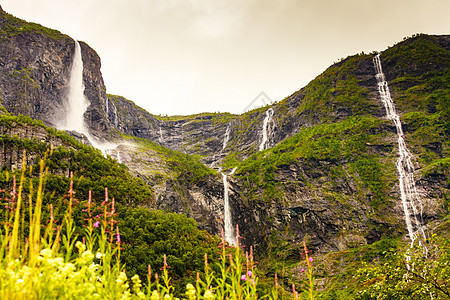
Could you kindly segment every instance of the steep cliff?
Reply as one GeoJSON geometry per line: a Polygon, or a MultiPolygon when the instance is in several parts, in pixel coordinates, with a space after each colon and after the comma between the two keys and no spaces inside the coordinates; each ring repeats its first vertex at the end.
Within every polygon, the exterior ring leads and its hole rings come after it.
{"type": "MultiPolygon", "coordinates": [[[[300,91],[273,106],[275,127],[273,140],[296,134],[268,150],[254,154],[242,162],[233,162],[238,168],[233,184],[236,195],[233,204],[235,222],[245,229],[242,234],[248,244],[283,247],[285,242],[299,247],[302,240],[307,239],[314,251],[323,252],[342,250],[372,243],[383,237],[402,235],[406,227],[400,193],[396,163],[399,154],[395,127],[392,121],[387,119],[383,104],[377,93],[376,72],[372,61],[373,55],[360,54],[346,59],[331,67],[300,91]]],[[[449,36],[432,36],[420,35],[400,43],[381,53],[382,60],[392,92],[394,102],[400,114],[408,146],[414,157],[414,178],[421,201],[421,219],[424,224],[442,217],[448,213],[449,181],[449,112],[450,102],[449,75],[450,59],[449,36]]],[[[299,252],[293,247],[291,253],[299,252]]]]}
{"type": "MultiPolygon", "coordinates": [[[[59,32],[34,23],[30,23],[17,18],[0,10],[0,101],[6,110],[14,114],[24,114],[43,121],[47,125],[55,127],[67,112],[66,98],[75,44],[72,38],[59,32]]],[[[100,70],[100,59],[96,52],[86,44],[81,42],[82,56],[84,66],[83,75],[86,96],[90,103],[88,110],[85,116],[88,126],[93,134],[103,138],[107,137],[113,133],[111,124],[114,124],[114,120],[109,121],[104,109],[107,104],[106,90],[100,70]]]]}

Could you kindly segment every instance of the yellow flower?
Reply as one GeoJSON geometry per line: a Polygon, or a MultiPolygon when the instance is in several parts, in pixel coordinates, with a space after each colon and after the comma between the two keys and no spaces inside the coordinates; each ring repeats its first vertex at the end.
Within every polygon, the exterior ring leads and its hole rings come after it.
{"type": "Polygon", "coordinates": [[[51,249],[43,249],[40,251],[40,255],[45,258],[50,258],[52,256],[52,252],[51,249]]]}
{"type": "Polygon", "coordinates": [[[195,289],[191,283],[188,283],[186,286],[187,291],[186,292],[185,294],[189,300],[193,300],[196,299],[196,293],[195,289]]]}
{"type": "Polygon", "coordinates": [[[80,252],[84,252],[86,248],[86,247],[81,241],[77,241],[75,245],[79,250],[80,252]]]}
{"type": "Polygon", "coordinates": [[[88,251],[83,252],[81,256],[81,263],[84,264],[90,262],[94,257],[94,256],[90,250],[86,250],[88,251]]]}
{"type": "Polygon", "coordinates": [[[76,269],[75,265],[71,263],[68,263],[64,264],[61,268],[60,266],[60,271],[63,273],[67,274],[75,271],[76,269]]]}
{"type": "Polygon", "coordinates": [[[155,289],[152,293],[151,297],[149,298],[152,300],[159,300],[160,298],[159,294],[158,293],[155,289]]]}
{"type": "Polygon", "coordinates": [[[125,273],[123,272],[122,271],[119,275],[117,280],[115,281],[120,284],[125,282],[127,281],[127,277],[125,273]]]}
{"type": "Polygon", "coordinates": [[[204,298],[208,300],[212,300],[215,299],[215,296],[211,290],[207,290],[204,294],[204,298]]]}

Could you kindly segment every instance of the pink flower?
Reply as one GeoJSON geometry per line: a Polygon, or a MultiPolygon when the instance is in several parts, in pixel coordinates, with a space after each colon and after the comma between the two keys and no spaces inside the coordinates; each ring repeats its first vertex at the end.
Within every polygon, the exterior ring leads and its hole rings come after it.
{"type": "Polygon", "coordinates": [[[252,272],[250,270],[247,272],[247,276],[250,278],[252,278],[252,272]]]}
{"type": "Polygon", "coordinates": [[[301,272],[305,272],[305,268],[304,270],[302,267],[301,272]]]}
{"type": "Polygon", "coordinates": [[[117,242],[120,243],[121,239],[120,240],[119,228],[116,226],[117,233],[116,234],[117,242]]]}
{"type": "Polygon", "coordinates": [[[313,262],[313,258],[311,256],[309,259],[309,262],[313,262]]]}
{"type": "Polygon", "coordinates": [[[94,227],[97,228],[98,228],[100,223],[99,223],[98,219],[94,224],[94,227]]]}
{"type": "Polygon", "coordinates": [[[244,273],[241,277],[241,280],[247,281],[247,278],[245,274],[244,273]]]}

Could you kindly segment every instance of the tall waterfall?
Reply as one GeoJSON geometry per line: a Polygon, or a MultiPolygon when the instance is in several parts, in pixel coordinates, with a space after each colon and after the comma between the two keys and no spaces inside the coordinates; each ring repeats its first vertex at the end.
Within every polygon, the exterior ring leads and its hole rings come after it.
{"type": "MultiPolygon", "coordinates": [[[[228,179],[228,176],[224,173],[222,173],[223,182],[224,188],[224,226],[225,240],[231,245],[236,245],[236,238],[231,218],[231,211],[229,201],[228,179]]],[[[229,175],[232,175],[236,170],[236,168],[234,168],[229,175]]]]}
{"type": "Polygon", "coordinates": [[[226,147],[229,141],[230,135],[230,125],[229,123],[226,129],[225,135],[224,137],[223,146],[222,150],[224,150],[226,147]]]}
{"type": "Polygon", "coordinates": [[[399,115],[396,112],[393,101],[390,94],[388,85],[383,72],[379,53],[373,59],[376,72],[376,77],[378,85],[378,90],[381,100],[385,106],[387,119],[393,120],[396,128],[398,139],[398,147],[399,157],[396,164],[397,170],[399,174],[399,183],[401,196],[401,200],[405,216],[406,225],[411,242],[411,246],[417,238],[422,239],[420,238],[426,239],[425,233],[421,222],[419,221],[418,216],[422,217],[422,209],[420,199],[416,189],[414,178],[414,167],[411,161],[411,155],[407,148],[406,144],[404,140],[404,136],[399,115]],[[420,206],[420,213],[417,207],[417,203],[420,206]]]}
{"type": "Polygon", "coordinates": [[[274,109],[270,108],[266,111],[265,115],[266,115],[263,122],[262,135],[262,139],[261,143],[259,147],[259,151],[261,151],[267,148],[268,137],[271,131],[271,128],[269,122],[271,121],[273,114],[273,110],[274,109]]]}
{"type": "Polygon", "coordinates": [[[75,39],[75,51],[70,74],[69,87],[66,102],[66,110],[65,119],[61,120],[60,129],[73,130],[85,134],[89,138],[87,134],[88,132],[84,119],[84,114],[89,106],[89,102],[84,95],[83,72],[83,65],[80,44],[75,39]]]}
{"type": "MultiPolygon", "coordinates": [[[[83,81],[83,64],[80,43],[74,39],[75,45],[75,50],[70,74],[69,85],[69,90],[66,97],[65,118],[61,120],[58,125],[58,129],[65,130],[73,130],[85,135],[91,144],[96,148],[102,151],[106,155],[108,150],[116,148],[117,145],[113,143],[102,142],[90,134],[85,122],[84,114],[90,104],[88,99],[85,97],[84,92],[85,87],[83,81]]],[[[109,112],[109,105],[107,109],[109,112]]]]}

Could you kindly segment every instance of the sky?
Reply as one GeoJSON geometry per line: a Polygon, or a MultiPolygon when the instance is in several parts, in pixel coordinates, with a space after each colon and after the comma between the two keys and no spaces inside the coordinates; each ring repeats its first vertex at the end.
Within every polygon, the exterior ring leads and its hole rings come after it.
{"type": "Polygon", "coordinates": [[[415,33],[450,34],[450,0],[215,0],[0,0],[3,9],[17,17],[55,29],[87,43],[100,55],[102,63],[101,69],[108,93],[126,97],[153,114],[170,115],[183,115],[205,112],[229,112],[239,114],[246,109],[283,99],[306,85],[333,63],[354,53],[381,51],[415,33]]]}

